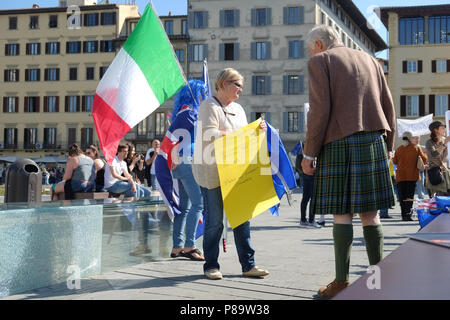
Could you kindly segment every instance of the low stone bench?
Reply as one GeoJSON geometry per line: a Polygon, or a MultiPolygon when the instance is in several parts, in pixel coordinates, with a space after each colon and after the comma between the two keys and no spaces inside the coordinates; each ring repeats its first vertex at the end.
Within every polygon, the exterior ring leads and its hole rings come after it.
{"type": "MultiPolygon", "coordinates": [[[[109,198],[109,193],[107,192],[81,192],[79,193],[74,193],[74,199],[105,199],[109,198]]],[[[65,198],[65,193],[59,193],[58,196],[59,200],[64,200],[65,198]]]]}

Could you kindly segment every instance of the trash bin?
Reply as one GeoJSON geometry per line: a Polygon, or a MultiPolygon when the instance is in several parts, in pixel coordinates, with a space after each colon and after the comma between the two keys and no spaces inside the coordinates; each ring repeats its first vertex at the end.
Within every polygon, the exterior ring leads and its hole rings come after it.
{"type": "Polygon", "coordinates": [[[4,203],[13,202],[41,202],[42,196],[42,172],[36,163],[29,159],[19,159],[9,166],[6,172],[5,195],[4,203]]]}

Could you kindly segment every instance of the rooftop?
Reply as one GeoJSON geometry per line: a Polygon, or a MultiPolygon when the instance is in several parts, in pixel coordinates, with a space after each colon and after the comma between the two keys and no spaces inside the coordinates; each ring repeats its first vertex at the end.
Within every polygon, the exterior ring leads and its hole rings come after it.
{"type": "Polygon", "coordinates": [[[381,15],[380,19],[388,30],[388,12],[394,12],[398,14],[403,17],[408,16],[418,16],[418,15],[422,16],[427,15],[425,16],[436,15],[446,15],[444,14],[450,15],[450,4],[442,4],[438,5],[414,6],[387,7],[381,7],[380,10],[381,15]]]}

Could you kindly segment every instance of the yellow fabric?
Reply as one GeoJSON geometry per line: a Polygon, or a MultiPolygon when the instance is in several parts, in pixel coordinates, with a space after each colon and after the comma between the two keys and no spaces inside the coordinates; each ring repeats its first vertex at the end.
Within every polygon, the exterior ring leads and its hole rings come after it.
{"type": "Polygon", "coordinates": [[[279,200],[274,187],[271,172],[267,144],[266,132],[259,129],[261,119],[252,123],[221,138],[215,140],[215,153],[225,213],[232,229],[251,219],[279,203],[279,200]]]}

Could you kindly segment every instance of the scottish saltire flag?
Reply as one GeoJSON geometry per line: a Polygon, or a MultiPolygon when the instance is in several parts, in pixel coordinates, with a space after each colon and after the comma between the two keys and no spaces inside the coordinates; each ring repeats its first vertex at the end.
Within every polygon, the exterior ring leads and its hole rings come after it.
{"type": "MultiPolygon", "coordinates": [[[[267,127],[267,142],[272,171],[273,182],[276,193],[280,200],[286,192],[288,197],[290,196],[290,190],[296,189],[297,185],[293,169],[287,153],[277,131],[266,121],[267,127]]],[[[272,215],[278,216],[278,210],[279,204],[270,208],[272,215]]]]}
{"type": "Polygon", "coordinates": [[[206,96],[207,97],[211,97],[213,96],[211,88],[211,83],[210,85],[208,70],[207,63],[207,59],[204,59],[203,64],[203,82],[204,82],[207,89],[206,96]]]}
{"type": "Polygon", "coordinates": [[[299,152],[303,152],[302,149],[302,143],[300,142],[296,144],[290,152],[293,156],[296,156],[301,153],[299,152]]]}
{"type": "Polygon", "coordinates": [[[144,119],[186,84],[184,74],[162,25],[152,5],[147,6],[136,27],[119,52],[98,85],[93,104],[93,117],[101,148],[108,163],[111,163],[116,153],[120,141],[127,132],[144,119]]]}

